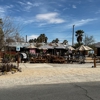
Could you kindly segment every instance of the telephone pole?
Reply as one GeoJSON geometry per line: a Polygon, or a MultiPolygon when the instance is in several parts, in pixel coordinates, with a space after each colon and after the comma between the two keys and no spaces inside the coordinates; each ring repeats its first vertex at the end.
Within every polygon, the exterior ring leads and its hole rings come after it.
{"type": "Polygon", "coordinates": [[[73,29],[72,36],[72,46],[74,46],[74,26],[76,25],[73,25],[73,29]]]}

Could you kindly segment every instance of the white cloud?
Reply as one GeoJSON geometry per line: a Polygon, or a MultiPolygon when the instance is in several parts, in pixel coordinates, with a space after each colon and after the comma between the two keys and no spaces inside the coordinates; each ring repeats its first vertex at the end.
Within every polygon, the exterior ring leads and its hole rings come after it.
{"type": "Polygon", "coordinates": [[[29,13],[32,6],[26,6],[25,9],[26,12],[27,10],[29,13]]]}
{"type": "Polygon", "coordinates": [[[80,26],[90,23],[89,22],[97,20],[96,18],[94,19],[84,19],[77,21],[74,22],[68,25],[69,28],[73,26],[71,25],[80,26]]]}
{"type": "Polygon", "coordinates": [[[4,7],[0,7],[0,17],[3,18],[5,16],[6,10],[4,7]]]}
{"type": "Polygon", "coordinates": [[[17,2],[21,5],[26,5],[26,3],[19,1],[17,2]]]}
{"type": "Polygon", "coordinates": [[[27,40],[34,39],[38,37],[40,35],[30,35],[32,36],[27,36],[27,40]]]}
{"type": "Polygon", "coordinates": [[[30,24],[36,21],[34,19],[33,17],[31,18],[32,17],[26,18],[18,17],[14,17],[15,21],[19,22],[23,24],[30,24]]]}
{"type": "Polygon", "coordinates": [[[12,5],[8,5],[4,7],[7,9],[9,9],[15,7],[12,5]]]}
{"type": "Polygon", "coordinates": [[[2,7],[0,7],[0,13],[4,13],[5,11],[6,10],[2,7]]]}
{"type": "Polygon", "coordinates": [[[72,6],[74,9],[77,8],[76,5],[72,5],[72,6]]]}
{"type": "Polygon", "coordinates": [[[65,10],[70,9],[66,7],[67,8],[62,9],[65,10]]]}
{"type": "Polygon", "coordinates": [[[37,2],[39,3],[34,3],[33,6],[37,6],[36,7],[41,5],[43,3],[37,2]]]}
{"type": "Polygon", "coordinates": [[[23,17],[25,18],[19,17],[15,17],[15,20],[18,22],[25,24],[29,24],[33,23],[33,22],[38,24],[39,27],[49,24],[57,24],[65,22],[63,19],[59,18],[58,17],[58,13],[48,13],[44,14],[39,14],[34,17],[25,17],[27,18],[23,17]]]}
{"type": "Polygon", "coordinates": [[[27,6],[28,5],[35,7],[39,6],[43,3],[39,2],[33,3],[31,2],[27,2],[27,6]]]}
{"type": "Polygon", "coordinates": [[[46,13],[44,14],[40,14],[36,15],[36,18],[38,22],[42,21],[46,21],[48,23],[53,23],[57,24],[58,23],[62,23],[66,21],[62,20],[64,19],[58,18],[58,13],[46,13]]]}
{"type": "Polygon", "coordinates": [[[23,7],[24,11],[30,12],[30,9],[33,9],[33,7],[37,7],[41,5],[42,4],[44,3],[38,2],[33,3],[35,2],[28,2],[30,1],[26,2],[19,2],[21,1],[17,2],[23,7]]]}
{"type": "Polygon", "coordinates": [[[43,3],[39,2],[34,2],[36,3],[31,2],[27,1],[29,2],[23,2],[19,1],[18,3],[23,6],[27,5],[28,6],[32,6],[32,7],[36,6],[36,7],[41,5],[43,3]]]}
{"type": "Polygon", "coordinates": [[[13,8],[13,5],[6,5],[4,6],[0,6],[0,17],[5,17],[5,16],[9,11],[9,9],[13,8]]]}
{"type": "Polygon", "coordinates": [[[25,24],[29,24],[34,22],[34,19],[29,19],[31,20],[25,20],[24,22],[25,24]]]}
{"type": "Polygon", "coordinates": [[[32,5],[32,3],[31,2],[27,2],[28,5],[32,5]]]}

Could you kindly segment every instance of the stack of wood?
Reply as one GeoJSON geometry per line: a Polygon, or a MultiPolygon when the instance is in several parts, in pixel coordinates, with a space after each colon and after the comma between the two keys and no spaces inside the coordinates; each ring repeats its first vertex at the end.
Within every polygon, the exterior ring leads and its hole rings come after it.
{"type": "Polygon", "coordinates": [[[55,56],[55,58],[54,56],[52,60],[54,64],[55,63],[65,63],[66,60],[64,60],[66,59],[60,56],[55,56]]]}
{"type": "Polygon", "coordinates": [[[46,59],[42,57],[35,57],[37,58],[32,58],[30,59],[30,63],[46,63],[46,59]]]}
{"type": "Polygon", "coordinates": [[[66,60],[64,60],[66,59],[60,56],[52,55],[45,55],[43,56],[39,57],[41,56],[37,57],[35,57],[30,59],[30,63],[65,63],[66,60]]]}

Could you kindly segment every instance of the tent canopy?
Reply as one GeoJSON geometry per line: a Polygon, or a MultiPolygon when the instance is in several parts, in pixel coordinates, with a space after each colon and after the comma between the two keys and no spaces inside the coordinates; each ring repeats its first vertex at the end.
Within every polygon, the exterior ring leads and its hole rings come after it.
{"type": "Polygon", "coordinates": [[[76,47],[76,50],[83,51],[88,50],[86,51],[93,50],[93,49],[88,46],[81,45],[81,47],[80,45],[77,49],[76,47]]]}
{"type": "Polygon", "coordinates": [[[38,48],[36,47],[32,44],[30,42],[30,45],[25,48],[30,48],[30,49],[34,48],[38,48]]]}
{"type": "Polygon", "coordinates": [[[71,50],[73,50],[71,51],[75,50],[72,46],[68,46],[67,48],[66,46],[66,49],[71,50]]]}

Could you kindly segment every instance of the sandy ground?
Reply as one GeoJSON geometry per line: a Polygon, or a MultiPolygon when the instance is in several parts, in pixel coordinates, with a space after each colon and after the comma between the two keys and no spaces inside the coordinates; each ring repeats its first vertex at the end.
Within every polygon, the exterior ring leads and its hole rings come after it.
{"type": "Polygon", "coordinates": [[[22,63],[20,63],[20,67],[22,68],[22,72],[17,72],[13,74],[10,73],[12,72],[10,72],[5,75],[0,76],[0,87],[8,87],[20,85],[24,85],[41,84],[47,84],[62,83],[79,82],[87,82],[96,81],[100,81],[100,64],[98,63],[96,67],[97,68],[92,68],[92,67],[94,63],[76,64],[78,63],[68,64],[45,64],[47,63],[39,64],[22,63]]]}

